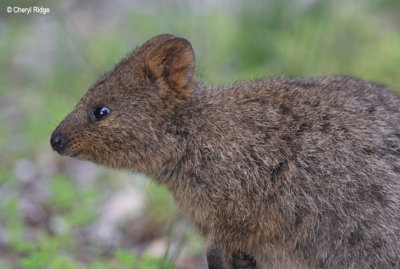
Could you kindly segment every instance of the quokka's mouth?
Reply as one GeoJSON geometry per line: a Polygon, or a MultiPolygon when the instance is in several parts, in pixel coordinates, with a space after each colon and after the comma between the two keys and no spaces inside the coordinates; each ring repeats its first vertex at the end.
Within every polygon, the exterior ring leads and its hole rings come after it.
{"type": "Polygon", "coordinates": [[[70,145],[72,140],[71,141],[71,137],[67,134],[62,133],[54,131],[51,137],[50,143],[53,149],[61,155],[71,157],[73,158],[78,156],[82,153],[81,149],[77,150],[72,146],[70,145]]]}
{"type": "Polygon", "coordinates": [[[79,156],[82,152],[82,150],[77,150],[79,151],[76,151],[69,155],[69,156],[73,158],[79,156]]]}

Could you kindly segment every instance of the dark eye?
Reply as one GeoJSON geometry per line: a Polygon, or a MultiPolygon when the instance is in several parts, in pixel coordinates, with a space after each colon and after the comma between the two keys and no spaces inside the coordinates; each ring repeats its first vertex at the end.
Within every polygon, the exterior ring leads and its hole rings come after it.
{"type": "Polygon", "coordinates": [[[92,122],[93,121],[99,121],[105,119],[111,112],[111,111],[107,106],[103,105],[98,105],[93,111],[91,115],[92,122]]]}

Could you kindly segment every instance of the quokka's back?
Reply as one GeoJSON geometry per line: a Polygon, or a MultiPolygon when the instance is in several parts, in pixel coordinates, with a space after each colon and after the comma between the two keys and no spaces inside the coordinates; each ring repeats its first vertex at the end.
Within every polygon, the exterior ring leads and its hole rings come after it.
{"type": "Polygon", "coordinates": [[[193,93],[196,105],[191,106],[192,111],[201,111],[188,129],[196,136],[188,138],[187,150],[180,165],[180,173],[195,178],[197,185],[191,180],[179,181],[179,185],[170,187],[180,205],[202,227],[211,222],[220,240],[232,250],[241,242],[240,249],[254,256],[259,268],[395,268],[400,266],[400,121],[400,99],[382,86],[350,77],[337,76],[317,79],[266,79],[193,93]]]}

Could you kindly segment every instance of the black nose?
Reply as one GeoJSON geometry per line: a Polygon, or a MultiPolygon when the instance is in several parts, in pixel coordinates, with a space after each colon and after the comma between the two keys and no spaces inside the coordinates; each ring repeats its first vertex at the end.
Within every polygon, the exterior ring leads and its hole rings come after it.
{"type": "Polygon", "coordinates": [[[66,138],[63,134],[57,133],[53,133],[51,138],[50,143],[53,149],[59,153],[63,150],[66,144],[67,139],[66,138]]]}

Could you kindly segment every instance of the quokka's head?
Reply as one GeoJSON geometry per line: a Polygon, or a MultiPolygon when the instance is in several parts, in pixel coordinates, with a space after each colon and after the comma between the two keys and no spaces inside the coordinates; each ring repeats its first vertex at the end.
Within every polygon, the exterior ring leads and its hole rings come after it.
{"type": "Polygon", "coordinates": [[[168,34],[164,34],[152,38],[115,66],[113,70],[98,80],[86,93],[74,109],[59,125],[52,134],[50,143],[53,149],[62,155],[79,158],[115,168],[135,168],[142,171],[163,156],[168,155],[168,150],[165,145],[177,145],[177,136],[168,130],[174,108],[183,103],[192,90],[195,65],[194,53],[190,43],[185,39],[168,34]]]}

